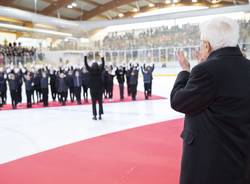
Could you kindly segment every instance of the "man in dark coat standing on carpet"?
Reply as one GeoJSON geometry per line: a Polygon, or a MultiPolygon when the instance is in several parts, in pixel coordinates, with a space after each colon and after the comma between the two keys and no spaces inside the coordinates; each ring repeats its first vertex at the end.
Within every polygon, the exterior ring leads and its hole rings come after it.
{"type": "Polygon", "coordinates": [[[42,94],[43,103],[44,107],[47,107],[48,105],[48,73],[44,70],[43,69],[42,74],[40,80],[40,86],[42,94]]]}
{"type": "Polygon", "coordinates": [[[93,62],[91,67],[88,63],[87,60],[87,56],[84,56],[84,58],[85,66],[90,75],[90,79],[89,83],[92,103],[93,116],[93,120],[97,120],[97,115],[96,104],[98,101],[99,107],[99,120],[103,119],[102,118],[101,116],[103,113],[103,100],[102,96],[103,88],[102,74],[104,69],[105,63],[104,59],[103,54],[100,54],[101,60],[102,60],[102,64],[100,65],[99,66],[97,62],[93,62]]]}
{"type": "Polygon", "coordinates": [[[82,76],[81,76],[79,71],[77,70],[76,70],[73,77],[73,82],[75,93],[76,98],[77,100],[77,104],[81,104],[81,92],[82,80],[82,76]]]}
{"type": "Polygon", "coordinates": [[[124,90],[125,74],[125,67],[121,66],[118,68],[117,68],[116,72],[117,80],[119,84],[120,98],[120,100],[123,100],[124,98],[124,90]]]}
{"type": "Polygon", "coordinates": [[[185,113],[184,129],[181,135],[183,139],[183,148],[180,179],[180,184],[250,184],[249,180],[250,132],[250,62],[243,56],[241,51],[237,45],[239,37],[239,27],[236,21],[225,17],[216,17],[200,25],[201,33],[200,58],[201,62],[190,71],[190,66],[182,51],[177,54],[178,59],[183,71],[179,73],[171,93],[171,105],[174,110],[185,113]]]}

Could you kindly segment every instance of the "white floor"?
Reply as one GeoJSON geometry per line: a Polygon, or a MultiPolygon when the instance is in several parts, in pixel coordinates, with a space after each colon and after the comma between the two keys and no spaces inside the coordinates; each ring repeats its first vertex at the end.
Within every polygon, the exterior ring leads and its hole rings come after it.
{"type": "MultiPolygon", "coordinates": [[[[182,117],[183,115],[172,110],[169,104],[169,95],[176,77],[155,77],[153,83],[153,94],[163,96],[168,99],[163,100],[143,101],[123,103],[104,104],[104,115],[102,121],[93,121],[91,118],[91,105],[77,106],[35,109],[24,110],[6,111],[0,112],[0,145],[1,149],[0,154],[0,164],[4,163],[50,149],[90,138],[110,133],[144,125],[151,124],[163,121],[182,117]]],[[[142,90],[142,81],[140,81],[139,89],[142,90]]]]}

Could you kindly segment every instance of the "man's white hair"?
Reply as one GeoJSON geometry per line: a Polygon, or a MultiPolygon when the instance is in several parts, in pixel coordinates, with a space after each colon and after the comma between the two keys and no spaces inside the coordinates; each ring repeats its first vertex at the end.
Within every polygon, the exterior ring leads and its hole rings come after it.
{"type": "Polygon", "coordinates": [[[208,41],[213,49],[214,50],[216,50],[225,47],[233,47],[237,46],[239,39],[239,27],[238,23],[234,20],[230,18],[226,17],[216,17],[211,19],[200,24],[201,40],[203,40],[208,41]]]}

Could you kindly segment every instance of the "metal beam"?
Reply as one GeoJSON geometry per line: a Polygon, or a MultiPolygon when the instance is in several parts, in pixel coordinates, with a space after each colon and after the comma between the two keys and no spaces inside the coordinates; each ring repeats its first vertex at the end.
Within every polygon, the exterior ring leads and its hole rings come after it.
{"type": "Polygon", "coordinates": [[[114,9],[123,5],[124,5],[134,2],[134,0],[113,0],[105,4],[99,6],[90,11],[85,13],[83,16],[78,18],[79,19],[87,20],[96,16],[110,10],[114,9]]]}
{"type": "Polygon", "coordinates": [[[96,2],[92,0],[79,0],[83,2],[85,2],[96,6],[103,5],[100,3],[96,2]]]}
{"type": "Polygon", "coordinates": [[[40,12],[42,14],[47,15],[51,15],[57,10],[73,2],[75,0],[62,0],[52,3],[47,7],[40,12]]]}
{"type": "MultiPolygon", "coordinates": [[[[153,7],[145,6],[141,7],[139,12],[126,12],[122,18],[126,18],[134,16],[140,13],[143,13],[157,9],[163,8],[167,8],[172,6],[172,4],[159,3],[155,3],[155,6],[153,7]]],[[[183,2],[177,3],[174,5],[179,6],[189,6],[193,5],[198,6],[206,6],[212,8],[216,8],[228,6],[232,5],[232,1],[231,3],[227,2],[222,2],[214,4],[213,4],[207,1],[204,1],[200,3],[192,3],[191,1],[189,2],[183,2]]],[[[119,18],[118,16],[114,18],[119,18]]]]}
{"type": "Polygon", "coordinates": [[[4,6],[11,6],[14,2],[16,0],[7,0],[9,1],[4,0],[0,0],[0,4],[4,6]]]}

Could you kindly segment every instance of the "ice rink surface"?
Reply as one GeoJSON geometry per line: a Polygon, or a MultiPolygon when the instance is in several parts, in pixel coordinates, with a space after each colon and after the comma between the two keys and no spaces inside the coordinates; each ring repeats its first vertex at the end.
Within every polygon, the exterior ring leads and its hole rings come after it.
{"type": "MultiPolygon", "coordinates": [[[[102,121],[93,121],[91,105],[55,107],[36,109],[0,111],[0,145],[1,149],[0,154],[0,164],[1,164],[40,152],[83,140],[110,133],[159,122],[183,117],[183,115],[172,110],[170,106],[169,97],[171,90],[175,80],[176,76],[158,75],[154,77],[153,84],[153,94],[167,98],[162,100],[139,101],[123,103],[116,103],[104,104],[104,115],[102,121]]],[[[142,78],[140,78],[138,89],[139,90],[143,91],[143,85],[142,78]]]]}

